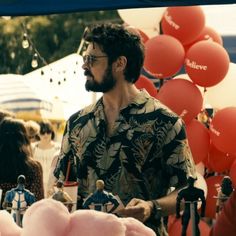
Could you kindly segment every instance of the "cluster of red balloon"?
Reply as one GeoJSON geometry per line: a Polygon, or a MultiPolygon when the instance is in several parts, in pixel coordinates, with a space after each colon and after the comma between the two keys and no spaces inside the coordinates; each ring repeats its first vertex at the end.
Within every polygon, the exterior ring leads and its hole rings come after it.
{"type": "MultiPolygon", "coordinates": [[[[167,8],[161,22],[163,33],[176,38],[183,44],[186,52],[184,66],[186,72],[193,83],[193,87],[197,85],[205,88],[214,86],[222,81],[226,76],[229,70],[230,60],[228,54],[222,45],[222,39],[213,29],[205,26],[204,15],[200,7],[196,6],[197,7],[167,8]]],[[[212,119],[209,130],[202,126],[202,124],[196,120],[194,120],[195,116],[192,116],[192,121],[188,116],[183,116],[187,126],[187,134],[191,150],[196,164],[203,162],[213,171],[220,173],[229,173],[235,187],[236,187],[236,147],[235,143],[236,135],[236,107],[228,107],[218,111],[212,119]]],[[[174,88],[168,88],[169,91],[166,91],[169,83],[176,81],[174,80],[166,82],[159,92],[158,98],[172,108],[179,116],[181,111],[180,107],[185,108],[188,114],[195,114],[196,109],[195,94],[191,94],[185,90],[191,87],[177,87],[177,81],[174,88]],[[186,107],[186,100],[192,100],[192,107],[186,107]],[[179,100],[180,93],[186,94],[185,99],[179,100]],[[169,100],[173,99],[172,104],[169,100]],[[176,102],[179,104],[172,105],[176,102]]],[[[213,198],[217,193],[215,183],[220,184],[223,176],[215,176],[206,179],[208,188],[207,203],[207,210],[206,217],[215,218],[215,207],[216,199],[213,198]]]]}
{"type": "MultiPolygon", "coordinates": [[[[228,54],[224,48],[221,36],[213,29],[205,25],[205,16],[201,6],[187,6],[185,7],[168,7],[162,13],[162,17],[158,16],[160,22],[162,34],[153,36],[149,38],[143,36],[146,50],[145,55],[144,68],[147,72],[164,81],[163,86],[159,89],[158,94],[153,83],[142,75],[135,85],[139,88],[146,88],[151,95],[157,98],[175,112],[182,117],[186,124],[186,128],[189,144],[196,164],[203,164],[213,171],[220,173],[228,172],[236,188],[236,147],[235,143],[236,135],[236,107],[228,107],[216,112],[210,123],[210,128],[208,129],[199,121],[196,118],[203,108],[203,93],[201,89],[215,86],[221,82],[229,71],[230,61],[228,54]],[[181,69],[183,67],[189,78],[189,80],[180,76],[177,78],[173,78],[181,69]]],[[[211,218],[215,218],[215,211],[216,199],[213,197],[217,195],[216,185],[220,185],[223,176],[214,176],[206,179],[206,183],[208,190],[206,216],[211,218]]],[[[174,235],[181,228],[178,220],[171,226],[169,231],[170,235],[174,235]]],[[[208,230],[204,224],[200,224],[201,231],[208,230]]]]}

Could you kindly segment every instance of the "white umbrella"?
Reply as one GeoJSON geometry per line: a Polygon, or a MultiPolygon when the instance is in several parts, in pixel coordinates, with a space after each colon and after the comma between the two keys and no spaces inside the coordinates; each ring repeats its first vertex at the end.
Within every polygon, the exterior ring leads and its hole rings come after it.
{"type": "Polygon", "coordinates": [[[44,116],[52,111],[52,103],[48,100],[40,95],[25,81],[24,77],[20,75],[9,74],[0,75],[0,107],[1,109],[10,111],[15,113],[17,117],[25,119],[39,119],[44,118],[44,116]]]}

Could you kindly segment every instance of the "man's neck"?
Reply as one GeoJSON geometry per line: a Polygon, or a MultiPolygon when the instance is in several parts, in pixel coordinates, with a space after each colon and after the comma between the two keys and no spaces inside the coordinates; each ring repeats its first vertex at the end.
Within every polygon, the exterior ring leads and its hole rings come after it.
{"type": "Polygon", "coordinates": [[[109,109],[110,110],[119,111],[124,108],[128,106],[134,99],[137,95],[138,95],[139,91],[133,84],[128,84],[128,86],[116,86],[116,88],[111,91],[107,92],[109,93],[104,93],[103,98],[103,102],[105,110],[109,109]]]}

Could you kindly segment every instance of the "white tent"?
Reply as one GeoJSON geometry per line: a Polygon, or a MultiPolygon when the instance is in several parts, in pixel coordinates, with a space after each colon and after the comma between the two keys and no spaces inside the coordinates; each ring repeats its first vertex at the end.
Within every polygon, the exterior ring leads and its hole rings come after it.
{"type": "Polygon", "coordinates": [[[85,79],[84,72],[82,68],[82,58],[79,54],[74,53],[63,58],[48,65],[38,69],[34,70],[34,71],[24,75],[27,82],[32,84],[42,96],[49,98],[54,104],[50,119],[56,119],[62,117],[62,116],[66,119],[75,112],[80,109],[90,104],[95,101],[99,95],[94,93],[87,92],[84,85],[85,83],[85,79]]]}

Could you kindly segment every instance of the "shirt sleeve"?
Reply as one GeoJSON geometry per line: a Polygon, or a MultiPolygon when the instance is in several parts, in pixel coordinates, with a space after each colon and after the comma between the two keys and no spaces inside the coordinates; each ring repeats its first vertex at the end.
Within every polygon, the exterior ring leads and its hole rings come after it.
{"type": "Polygon", "coordinates": [[[170,178],[170,187],[178,187],[186,184],[189,176],[196,178],[196,171],[195,166],[190,148],[188,142],[186,135],[185,126],[182,120],[178,119],[173,126],[169,129],[163,150],[165,170],[170,178]]]}
{"type": "Polygon", "coordinates": [[[66,126],[65,129],[63,136],[60,152],[58,158],[58,160],[55,169],[53,173],[56,178],[59,179],[65,180],[66,176],[66,175],[68,164],[69,159],[71,150],[71,145],[69,141],[69,121],[68,121],[66,126]]]}

